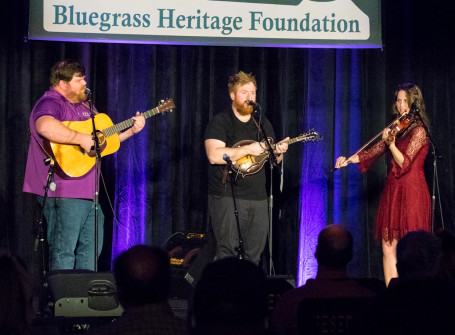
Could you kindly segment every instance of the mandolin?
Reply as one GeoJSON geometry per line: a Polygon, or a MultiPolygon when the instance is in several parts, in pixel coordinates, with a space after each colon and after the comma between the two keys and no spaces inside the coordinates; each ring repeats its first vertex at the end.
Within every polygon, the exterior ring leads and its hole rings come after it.
{"type": "MultiPolygon", "coordinates": [[[[263,167],[265,163],[268,159],[269,155],[268,148],[261,154],[256,156],[250,155],[246,155],[238,159],[232,163],[231,168],[237,175],[241,175],[243,177],[254,174],[260,171],[263,167]]],[[[319,141],[323,139],[314,129],[310,129],[309,131],[287,141],[286,143],[291,144],[299,142],[319,141]]],[[[235,148],[250,144],[256,142],[253,140],[242,140],[233,145],[233,148],[235,148]]],[[[275,146],[273,139],[269,137],[268,140],[270,144],[273,150],[275,146]]],[[[266,147],[265,140],[261,141],[264,143],[264,147],[266,147]]]]}
{"type": "MultiPolygon", "coordinates": [[[[44,139],[44,147],[47,153],[50,153],[55,162],[55,166],[56,172],[60,177],[68,179],[83,176],[90,171],[96,162],[96,154],[93,149],[89,154],[79,146],[75,145],[57,143],[44,139]]],[[[102,129],[97,131],[97,135],[99,142],[102,157],[116,152],[120,146],[120,142],[118,133],[132,126],[135,121],[131,118],[114,125],[109,116],[103,113],[96,114],[94,120],[96,129],[102,129]]],[[[63,121],[62,123],[69,128],[79,132],[93,135],[93,131],[92,118],[85,121],[63,121]]],[[[162,102],[156,107],[140,114],[146,119],[157,114],[171,111],[176,106],[171,98],[162,102]]]]}

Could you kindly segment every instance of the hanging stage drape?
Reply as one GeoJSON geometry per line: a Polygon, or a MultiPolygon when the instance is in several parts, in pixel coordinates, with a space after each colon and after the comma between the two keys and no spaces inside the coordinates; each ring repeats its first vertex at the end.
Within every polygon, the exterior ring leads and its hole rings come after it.
{"type": "MultiPolygon", "coordinates": [[[[230,104],[227,86],[228,76],[240,70],[255,73],[258,83],[258,102],[274,126],[278,140],[287,136],[295,137],[313,127],[323,137],[323,141],[293,144],[286,153],[282,169],[273,169],[273,257],[276,273],[296,275],[300,283],[315,275],[316,265],[313,257],[317,234],[328,223],[345,224],[354,235],[355,251],[350,273],[360,277],[382,277],[381,248],[372,236],[377,204],[385,179],[387,162],[383,158],[367,173],[362,175],[354,164],[330,174],[336,156],[350,154],[389,123],[393,91],[399,82],[414,82],[422,88],[433,129],[433,137],[437,146],[439,187],[436,202],[435,229],[442,227],[441,207],[446,229],[453,229],[455,201],[454,119],[451,112],[455,107],[455,44],[452,39],[453,25],[448,2],[440,1],[416,5],[414,1],[383,1],[384,48],[380,50],[352,49],[319,49],[144,45],[35,41],[27,41],[27,1],[10,3],[1,10],[0,89],[1,122],[0,127],[0,178],[1,202],[0,245],[9,248],[31,264],[38,258],[33,250],[35,221],[38,210],[31,196],[21,192],[28,145],[28,118],[33,105],[49,86],[49,71],[54,62],[63,58],[75,58],[86,64],[88,85],[92,91],[95,105],[116,123],[154,107],[163,99],[172,98],[177,106],[174,111],[149,118],[143,131],[122,144],[118,152],[102,159],[101,204],[106,217],[106,232],[100,269],[109,269],[112,258],[127,247],[140,243],[162,245],[172,233],[183,231],[206,232],[208,223],[207,204],[207,183],[208,161],[205,154],[203,139],[205,127],[213,115],[230,104]]],[[[433,190],[433,156],[429,155],[426,170],[431,194],[433,190]]]]}

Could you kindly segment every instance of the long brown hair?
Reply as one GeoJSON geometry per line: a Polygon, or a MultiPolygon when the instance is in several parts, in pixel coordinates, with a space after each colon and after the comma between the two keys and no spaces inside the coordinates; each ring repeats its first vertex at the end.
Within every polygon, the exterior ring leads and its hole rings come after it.
{"type": "Polygon", "coordinates": [[[429,120],[426,113],[425,105],[421,90],[418,86],[412,83],[402,83],[397,86],[394,95],[394,99],[392,107],[392,113],[394,117],[398,117],[400,114],[396,106],[396,102],[399,91],[405,91],[408,104],[409,108],[415,103],[415,107],[418,108],[418,113],[415,114],[416,119],[421,122],[425,125],[428,131],[430,130],[430,125],[429,120]]]}

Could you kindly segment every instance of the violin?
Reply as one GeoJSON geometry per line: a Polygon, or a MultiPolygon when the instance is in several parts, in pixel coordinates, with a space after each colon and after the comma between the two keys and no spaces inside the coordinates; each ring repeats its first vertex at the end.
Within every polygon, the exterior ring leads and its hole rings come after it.
{"type": "MultiPolygon", "coordinates": [[[[414,101],[409,112],[401,115],[396,119],[389,124],[386,128],[388,128],[391,130],[385,142],[388,145],[393,142],[395,136],[402,132],[415,122],[415,112],[419,112],[419,108],[415,100],[414,101]]],[[[356,155],[370,145],[374,141],[384,133],[381,131],[355,152],[350,158],[356,155]]],[[[339,168],[334,168],[330,171],[333,172],[339,168]]],[[[347,159],[347,164],[351,163],[350,159],[347,159]]]]}
{"type": "Polygon", "coordinates": [[[406,114],[401,116],[394,122],[392,124],[389,128],[391,130],[388,135],[387,139],[385,141],[387,145],[389,145],[393,142],[396,135],[402,132],[410,126],[415,120],[414,114],[416,108],[412,108],[409,113],[406,114]],[[399,119],[403,117],[401,120],[399,119]]]}

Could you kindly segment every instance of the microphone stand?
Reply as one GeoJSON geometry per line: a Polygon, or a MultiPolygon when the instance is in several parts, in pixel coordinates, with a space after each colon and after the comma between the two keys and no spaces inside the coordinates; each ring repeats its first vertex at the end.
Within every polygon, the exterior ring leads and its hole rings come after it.
{"type": "Polygon", "coordinates": [[[261,134],[263,139],[266,143],[269,154],[268,158],[270,163],[270,177],[269,204],[269,237],[269,275],[272,275],[273,269],[273,245],[272,247],[273,233],[273,169],[277,164],[277,159],[274,153],[265,130],[262,126],[260,120],[261,119],[257,120],[257,114],[258,110],[262,116],[262,111],[260,105],[254,102],[253,107],[254,109],[252,114],[253,120],[258,128],[261,134]]]}
{"type": "Polygon", "coordinates": [[[46,186],[45,184],[44,188],[44,194],[39,216],[38,220],[38,224],[37,233],[35,238],[34,251],[37,252],[40,245],[41,250],[42,272],[42,285],[41,292],[39,300],[39,317],[44,318],[49,314],[46,311],[47,299],[46,301],[47,289],[46,278],[48,265],[45,258],[45,236],[43,227],[44,211],[46,203],[48,196],[48,190],[55,191],[55,184],[53,180],[54,176],[54,161],[52,157],[48,157],[44,159],[45,165],[49,165],[49,167],[46,186]]]}
{"type": "Polygon", "coordinates": [[[238,259],[245,259],[245,254],[242,235],[241,232],[236,201],[234,189],[234,184],[236,180],[233,175],[231,169],[232,162],[230,158],[227,154],[223,154],[223,160],[225,160],[228,166],[230,178],[231,190],[234,208],[234,212],[235,216],[239,242],[239,246],[236,251],[237,251],[237,255],[238,259]]]}
{"type": "Polygon", "coordinates": [[[231,189],[233,200],[234,206],[234,210],[236,222],[236,224],[238,232],[239,246],[237,251],[239,260],[240,259],[245,259],[245,254],[243,242],[243,238],[241,232],[238,214],[238,210],[237,209],[234,189],[234,185],[235,181],[233,176],[231,172],[230,174],[231,184],[231,189]]]}
{"type": "MultiPolygon", "coordinates": [[[[433,161],[433,177],[432,184],[431,207],[431,232],[434,232],[435,211],[436,195],[436,185],[437,187],[438,199],[440,199],[439,192],[439,185],[437,171],[437,160],[438,158],[437,149],[434,143],[434,141],[428,128],[422,121],[421,123],[427,134],[428,139],[429,138],[432,149],[433,161]]],[[[441,225],[442,229],[445,229],[443,214],[440,206],[441,225]]],[[[419,110],[417,107],[416,111],[419,112],[419,110]]]]}
{"type": "Polygon", "coordinates": [[[94,196],[95,216],[94,239],[94,271],[97,272],[98,268],[98,229],[99,225],[98,223],[99,217],[98,213],[99,209],[99,172],[101,160],[99,140],[95,123],[95,114],[93,108],[93,103],[91,97],[91,92],[89,91],[87,95],[89,104],[90,113],[92,121],[92,127],[93,131],[92,133],[94,142],[95,160],[96,158],[95,167],[95,192],[94,196]]]}
{"type": "MultiPolygon", "coordinates": [[[[426,133],[432,147],[433,159],[433,178],[431,202],[431,232],[434,232],[434,219],[435,213],[436,191],[436,184],[437,186],[438,193],[438,197],[440,200],[439,191],[439,187],[437,173],[437,152],[435,144],[428,127],[423,121],[422,117],[420,117],[422,127],[425,129],[426,133]]],[[[414,110],[415,113],[420,114],[420,102],[417,98],[411,105],[411,110],[414,110]]],[[[442,229],[444,229],[444,223],[442,209],[440,205],[440,210],[442,229]]]]}
{"type": "MultiPolygon", "coordinates": [[[[439,194],[439,186],[438,182],[437,169],[437,153],[436,148],[433,142],[430,137],[430,142],[432,146],[433,160],[433,174],[431,204],[431,230],[433,234],[434,232],[435,211],[436,193],[436,183],[438,186],[437,188],[438,192],[438,199],[440,199],[439,194]]],[[[440,210],[441,220],[442,229],[445,229],[443,217],[442,210],[440,210]]]]}
{"type": "Polygon", "coordinates": [[[269,143],[267,134],[260,121],[260,117],[258,121],[257,119],[257,115],[258,111],[262,115],[262,111],[260,105],[255,103],[253,107],[254,108],[252,114],[253,120],[258,128],[261,135],[267,146],[267,147],[269,154],[269,159],[271,166],[276,166],[277,164],[277,160],[270,143],[269,143]]]}
{"type": "Polygon", "coordinates": [[[273,247],[272,243],[273,237],[273,224],[272,226],[273,220],[273,167],[274,167],[271,163],[270,170],[270,177],[269,204],[269,255],[269,275],[274,275],[273,254],[273,247]]]}

